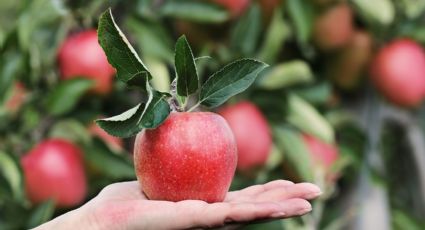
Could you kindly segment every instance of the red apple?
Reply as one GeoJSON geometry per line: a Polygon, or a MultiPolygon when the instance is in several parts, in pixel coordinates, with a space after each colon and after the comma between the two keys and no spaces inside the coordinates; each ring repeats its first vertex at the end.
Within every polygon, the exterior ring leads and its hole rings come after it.
{"type": "Polygon", "coordinates": [[[91,134],[98,137],[104,141],[110,148],[116,151],[119,151],[123,149],[123,140],[117,137],[110,135],[96,124],[91,124],[88,129],[91,134]]]}
{"type": "Polygon", "coordinates": [[[144,192],[149,199],[158,200],[180,201],[190,199],[202,200],[210,203],[222,201],[227,193],[235,171],[237,160],[237,151],[234,137],[227,123],[221,116],[208,112],[179,113],[173,112],[157,129],[145,129],[137,135],[134,150],[134,161],[137,177],[142,186],[144,192]]]}
{"type": "Polygon", "coordinates": [[[16,82],[13,86],[13,88],[10,97],[6,100],[5,107],[8,111],[13,112],[11,113],[18,111],[22,104],[23,104],[26,94],[26,89],[24,85],[20,82],[16,82]]]}
{"type": "Polygon", "coordinates": [[[351,9],[348,4],[344,3],[339,4],[331,7],[321,14],[316,18],[313,30],[313,39],[318,48],[324,51],[334,50],[335,49],[340,48],[348,44],[353,33],[353,14],[351,9]]]}
{"type": "Polygon", "coordinates": [[[232,17],[236,17],[242,15],[250,4],[250,0],[210,0],[213,2],[217,4],[222,6],[227,9],[232,17]]]}
{"type": "Polygon", "coordinates": [[[362,31],[355,31],[349,43],[332,57],[328,59],[329,61],[326,67],[328,76],[330,77],[339,88],[346,90],[350,90],[354,89],[358,87],[361,81],[365,70],[371,58],[372,54],[372,46],[373,44],[371,36],[366,32],[362,31]]]}
{"type": "Polygon", "coordinates": [[[235,136],[238,150],[238,161],[237,168],[241,171],[248,171],[251,169],[264,165],[269,155],[272,144],[272,140],[270,130],[267,121],[259,109],[253,104],[247,101],[243,101],[236,104],[227,106],[219,110],[219,114],[223,116],[227,121],[235,136]]]}
{"type": "Polygon", "coordinates": [[[96,30],[89,30],[74,34],[67,38],[59,49],[58,60],[60,67],[61,75],[63,79],[68,79],[76,77],[85,77],[94,80],[94,84],[93,91],[98,94],[106,94],[111,91],[113,82],[113,77],[115,70],[108,62],[105,54],[98,42],[97,34],[96,30]]]}
{"type": "Polygon", "coordinates": [[[307,134],[303,134],[303,139],[308,149],[314,164],[317,167],[322,167],[326,172],[329,179],[335,178],[336,176],[330,172],[331,168],[334,164],[339,158],[339,152],[335,145],[327,143],[313,136],[307,134]]]}
{"type": "Polygon", "coordinates": [[[409,107],[413,107],[417,106],[421,103],[425,93],[425,53],[422,47],[414,41],[407,39],[399,39],[393,41],[385,46],[377,53],[371,66],[371,77],[376,86],[387,99],[392,102],[401,106],[409,107]]]}
{"type": "Polygon", "coordinates": [[[21,159],[21,162],[25,179],[26,191],[29,198],[33,203],[39,203],[51,199],[55,200],[57,206],[62,207],[70,207],[80,204],[84,199],[86,195],[86,178],[83,164],[82,153],[77,146],[67,141],[60,139],[49,139],[40,143],[21,159]]]}

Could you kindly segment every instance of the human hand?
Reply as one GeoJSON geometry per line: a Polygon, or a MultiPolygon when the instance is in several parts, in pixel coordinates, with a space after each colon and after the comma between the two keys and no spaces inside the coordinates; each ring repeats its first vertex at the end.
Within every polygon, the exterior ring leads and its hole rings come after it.
{"type": "Polygon", "coordinates": [[[184,229],[209,228],[234,229],[250,222],[287,218],[302,215],[311,211],[311,205],[307,200],[317,198],[321,193],[320,189],[315,185],[308,183],[295,184],[289,181],[281,180],[276,180],[263,185],[255,185],[239,191],[229,192],[223,202],[209,204],[198,200],[188,200],[176,202],[149,200],[141,191],[140,184],[136,181],[111,184],[103,189],[96,197],[80,208],[63,215],[39,227],[41,229],[113,229],[184,229]]]}

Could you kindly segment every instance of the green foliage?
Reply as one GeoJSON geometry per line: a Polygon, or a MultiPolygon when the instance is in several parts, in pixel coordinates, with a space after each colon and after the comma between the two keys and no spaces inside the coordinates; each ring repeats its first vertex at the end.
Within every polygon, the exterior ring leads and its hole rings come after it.
{"type": "Polygon", "coordinates": [[[267,64],[254,60],[250,59],[242,59],[227,65],[217,72],[212,75],[205,83],[202,87],[200,92],[200,96],[199,100],[202,105],[213,108],[219,106],[231,97],[243,91],[249,87],[254,81],[257,76],[262,70],[268,66],[267,64]]]}
{"type": "Polygon", "coordinates": [[[181,1],[175,0],[171,0],[165,2],[160,12],[163,16],[189,20],[206,23],[218,23],[223,22],[227,20],[229,16],[227,12],[222,8],[206,1],[189,0],[181,1]]]}
{"type": "Polygon", "coordinates": [[[199,78],[198,76],[194,58],[191,48],[184,35],[178,39],[176,43],[176,49],[175,47],[176,52],[175,57],[175,67],[177,76],[177,91],[178,95],[183,96],[188,96],[194,93],[198,90],[199,84],[199,78]]]}

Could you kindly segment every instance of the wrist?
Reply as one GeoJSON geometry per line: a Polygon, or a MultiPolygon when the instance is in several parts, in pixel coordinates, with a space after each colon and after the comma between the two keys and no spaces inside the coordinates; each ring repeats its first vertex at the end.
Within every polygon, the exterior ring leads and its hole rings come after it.
{"type": "Polygon", "coordinates": [[[92,218],[90,218],[90,213],[86,211],[86,206],[79,207],[80,208],[70,211],[59,216],[35,228],[34,230],[60,229],[79,229],[96,230],[98,229],[92,218]]]}

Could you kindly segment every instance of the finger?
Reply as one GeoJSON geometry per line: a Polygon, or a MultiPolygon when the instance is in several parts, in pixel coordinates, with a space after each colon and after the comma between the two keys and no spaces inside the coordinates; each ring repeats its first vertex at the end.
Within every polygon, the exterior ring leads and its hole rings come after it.
{"type": "Polygon", "coordinates": [[[319,187],[313,184],[309,183],[300,183],[296,184],[282,188],[278,188],[272,189],[262,193],[255,195],[255,202],[274,201],[282,201],[288,199],[294,198],[298,198],[307,199],[307,200],[316,198],[322,193],[319,187]]]}
{"type": "Polygon", "coordinates": [[[103,189],[102,190],[97,197],[99,197],[99,199],[107,199],[112,197],[115,199],[121,199],[125,200],[134,199],[147,199],[145,195],[143,194],[142,190],[138,181],[132,181],[128,182],[122,182],[111,184],[107,186],[103,189]]]}
{"type": "Polygon", "coordinates": [[[293,182],[285,180],[276,180],[271,182],[270,182],[263,185],[254,185],[244,189],[237,191],[229,192],[226,197],[225,200],[227,202],[233,201],[231,202],[238,201],[243,202],[247,196],[248,197],[253,196],[275,188],[284,187],[289,186],[294,184],[293,182]]]}

